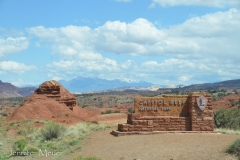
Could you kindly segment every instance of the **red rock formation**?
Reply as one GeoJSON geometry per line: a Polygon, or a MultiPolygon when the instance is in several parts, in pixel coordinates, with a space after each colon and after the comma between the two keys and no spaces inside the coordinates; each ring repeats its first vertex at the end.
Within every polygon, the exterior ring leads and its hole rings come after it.
{"type": "Polygon", "coordinates": [[[73,106],[74,108],[76,105],[76,97],[73,95],[68,91],[60,84],[56,81],[52,80],[51,81],[47,81],[40,85],[40,86],[35,92],[35,94],[43,94],[48,98],[53,99],[59,102],[60,103],[64,103],[67,107],[68,105],[69,109],[73,110],[73,106]]]}
{"type": "Polygon", "coordinates": [[[60,84],[56,81],[52,80],[53,81],[47,81],[40,85],[40,87],[29,97],[21,104],[19,108],[9,116],[7,118],[8,121],[21,121],[27,119],[34,119],[51,120],[63,122],[68,122],[72,123],[88,119],[96,115],[96,113],[93,113],[82,108],[77,105],[76,104],[76,98],[60,84]]]}
{"type": "Polygon", "coordinates": [[[232,109],[234,108],[238,109],[238,106],[232,106],[231,101],[232,99],[234,102],[238,102],[240,97],[236,94],[233,94],[223,97],[220,99],[212,103],[213,107],[213,109],[214,111],[220,108],[228,109],[232,109]]]}

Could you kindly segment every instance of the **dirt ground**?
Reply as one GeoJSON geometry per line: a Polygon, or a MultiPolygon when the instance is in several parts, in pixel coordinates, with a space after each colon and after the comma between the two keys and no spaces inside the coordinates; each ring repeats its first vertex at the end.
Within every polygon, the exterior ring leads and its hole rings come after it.
{"type": "Polygon", "coordinates": [[[201,159],[206,160],[230,160],[234,159],[236,160],[240,159],[240,158],[224,153],[224,151],[227,147],[229,145],[233,143],[235,139],[240,138],[240,135],[221,134],[193,133],[168,133],[152,135],[134,135],[115,137],[109,134],[110,130],[105,131],[101,131],[92,133],[91,138],[85,140],[82,150],[78,155],[81,155],[85,157],[90,156],[95,156],[100,158],[103,160],[187,160],[185,159],[197,160],[201,159]]]}

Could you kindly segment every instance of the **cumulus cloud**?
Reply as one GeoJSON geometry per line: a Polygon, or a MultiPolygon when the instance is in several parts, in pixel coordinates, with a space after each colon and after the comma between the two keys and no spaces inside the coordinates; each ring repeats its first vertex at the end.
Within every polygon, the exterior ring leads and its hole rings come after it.
{"type": "Polygon", "coordinates": [[[236,9],[230,9],[229,11],[223,12],[218,12],[197,17],[190,18],[181,24],[173,26],[169,28],[157,29],[152,23],[145,19],[141,18],[137,19],[131,23],[127,23],[118,21],[107,21],[105,24],[94,29],[88,28],[90,27],[69,26],[58,28],[35,27],[28,29],[29,33],[33,34],[42,39],[52,43],[52,50],[54,54],[58,54],[64,57],[71,57],[74,59],[81,59],[91,57],[90,59],[96,59],[100,60],[102,58],[99,52],[103,51],[103,52],[119,54],[128,54],[136,56],[146,55],[153,56],[161,56],[172,55],[178,58],[189,58],[189,56],[197,58],[204,53],[214,57],[218,54],[226,55],[226,53],[230,51],[232,55],[235,55],[239,47],[238,43],[240,35],[237,28],[240,28],[240,11],[236,9]]]}
{"type": "Polygon", "coordinates": [[[1,38],[0,39],[0,56],[1,56],[8,53],[14,53],[19,52],[28,48],[29,43],[27,39],[28,38],[23,37],[11,38],[13,37],[9,37],[5,39],[1,38]]]}
{"type": "Polygon", "coordinates": [[[155,7],[157,5],[164,6],[162,7],[171,6],[176,6],[180,5],[187,6],[201,6],[216,7],[220,8],[225,7],[239,7],[240,5],[240,1],[238,0],[213,0],[209,1],[197,0],[190,0],[192,1],[186,0],[153,0],[151,4],[150,3],[150,7],[155,7]]]}
{"type": "Polygon", "coordinates": [[[3,61],[1,62],[0,63],[0,71],[5,72],[13,72],[19,74],[21,74],[27,71],[34,70],[37,68],[33,65],[25,65],[25,64],[13,61],[3,61]]]}
{"type": "Polygon", "coordinates": [[[141,18],[129,23],[117,21],[108,21],[103,25],[93,29],[85,26],[69,26],[57,28],[46,28],[42,26],[30,28],[27,30],[31,35],[39,37],[39,43],[46,42],[51,46],[51,50],[54,55],[59,55],[62,60],[49,64],[48,67],[52,76],[60,77],[57,72],[63,72],[67,74],[76,76],[86,74],[92,74],[101,76],[118,78],[119,77],[128,77],[132,79],[145,79],[151,81],[160,81],[172,80],[167,84],[172,84],[174,81],[179,83],[190,82],[210,77],[218,78],[229,79],[236,78],[240,73],[240,68],[238,64],[240,58],[239,49],[240,34],[238,31],[240,27],[240,11],[237,9],[231,9],[224,12],[218,12],[190,18],[183,23],[166,28],[158,28],[146,19],[141,18]],[[102,52],[110,54],[128,54],[132,56],[148,56],[150,60],[140,63],[133,60],[126,60],[122,62],[116,59],[103,56],[102,52]],[[170,57],[162,61],[157,60],[165,56],[170,57]]]}

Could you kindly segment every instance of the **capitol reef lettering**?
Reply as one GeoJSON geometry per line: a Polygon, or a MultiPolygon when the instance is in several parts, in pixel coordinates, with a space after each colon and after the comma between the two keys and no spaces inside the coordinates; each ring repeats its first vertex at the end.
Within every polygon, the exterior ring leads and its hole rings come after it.
{"type": "Polygon", "coordinates": [[[134,107],[135,113],[137,113],[143,116],[175,116],[179,117],[186,109],[187,100],[187,96],[183,95],[179,96],[173,95],[175,96],[167,95],[168,96],[162,95],[164,96],[154,97],[135,97],[134,102],[134,107]],[[184,110],[183,112],[181,111],[184,110]]]}
{"type": "Polygon", "coordinates": [[[148,111],[146,110],[150,111],[150,110],[154,111],[158,111],[160,109],[163,111],[167,111],[171,110],[172,105],[173,107],[178,105],[181,106],[185,104],[186,100],[178,99],[172,99],[168,100],[164,99],[160,98],[162,99],[157,98],[159,99],[150,99],[152,100],[148,99],[142,100],[140,99],[138,102],[139,105],[138,110],[141,111],[148,111]]]}

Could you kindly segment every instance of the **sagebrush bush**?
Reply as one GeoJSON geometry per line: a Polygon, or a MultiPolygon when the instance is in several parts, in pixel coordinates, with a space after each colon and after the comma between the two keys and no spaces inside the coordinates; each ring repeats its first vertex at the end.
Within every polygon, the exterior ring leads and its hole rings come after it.
{"type": "Polygon", "coordinates": [[[239,130],[240,128],[240,110],[238,110],[234,108],[235,109],[218,109],[218,110],[214,112],[214,117],[215,127],[218,128],[226,128],[230,129],[239,130]]]}
{"type": "Polygon", "coordinates": [[[8,114],[6,113],[2,113],[2,116],[8,116],[8,114]]]}
{"type": "Polygon", "coordinates": [[[114,113],[120,113],[120,110],[115,110],[114,113]]]}
{"type": "Polygon", "coordinates": [[[227,148],[226,152],[232,154],[236,155],[237,156],[240,158],[240,139],[237,139],[234,143],[227,148]]]}
{"type": "Polygon", "coordinates": [[[17,152],[22,152],[24,150],[28,143],[25,139],[21,139],[17,141],[13,144],[13,150],[17,152]]]}
{"type": "Polygon", "coordinates": [[[0,150],[0,160],[5,160],[9,159],[9,154],[6,153],[0,150]]]}
{"type": "Polygon", "coordinates": [[[17,132],[18,135],[26,136],[33,133],[35,131],[34,127],[30,124],[26,124],[26,125],[19,128],[17,132]]]}
{"type": "Polygon", "coordinates": [[[101,112],[101,114],[109,114],[116,113],[120,113],[120,110],[114,110],[116,111],[109,110],[104,111],[106,112],[101,112]]]}
{"type": "Polygon", "coordinates": [[[135,112],[133,108],[128,108],[128,112],[130,113],[134,113],[135,112]]]}
{"type": "Polygon", "coordinates": [[[42,128],[40,132],[43,139],[44,140],[50,140],[55,138],[59,138],[59,137],[63,136],[64,132],[65,132],[66,128],[60,124],[54,123],[55,122],[51,122],[47,124],[46,125],[44,128],[42,128]]]}

